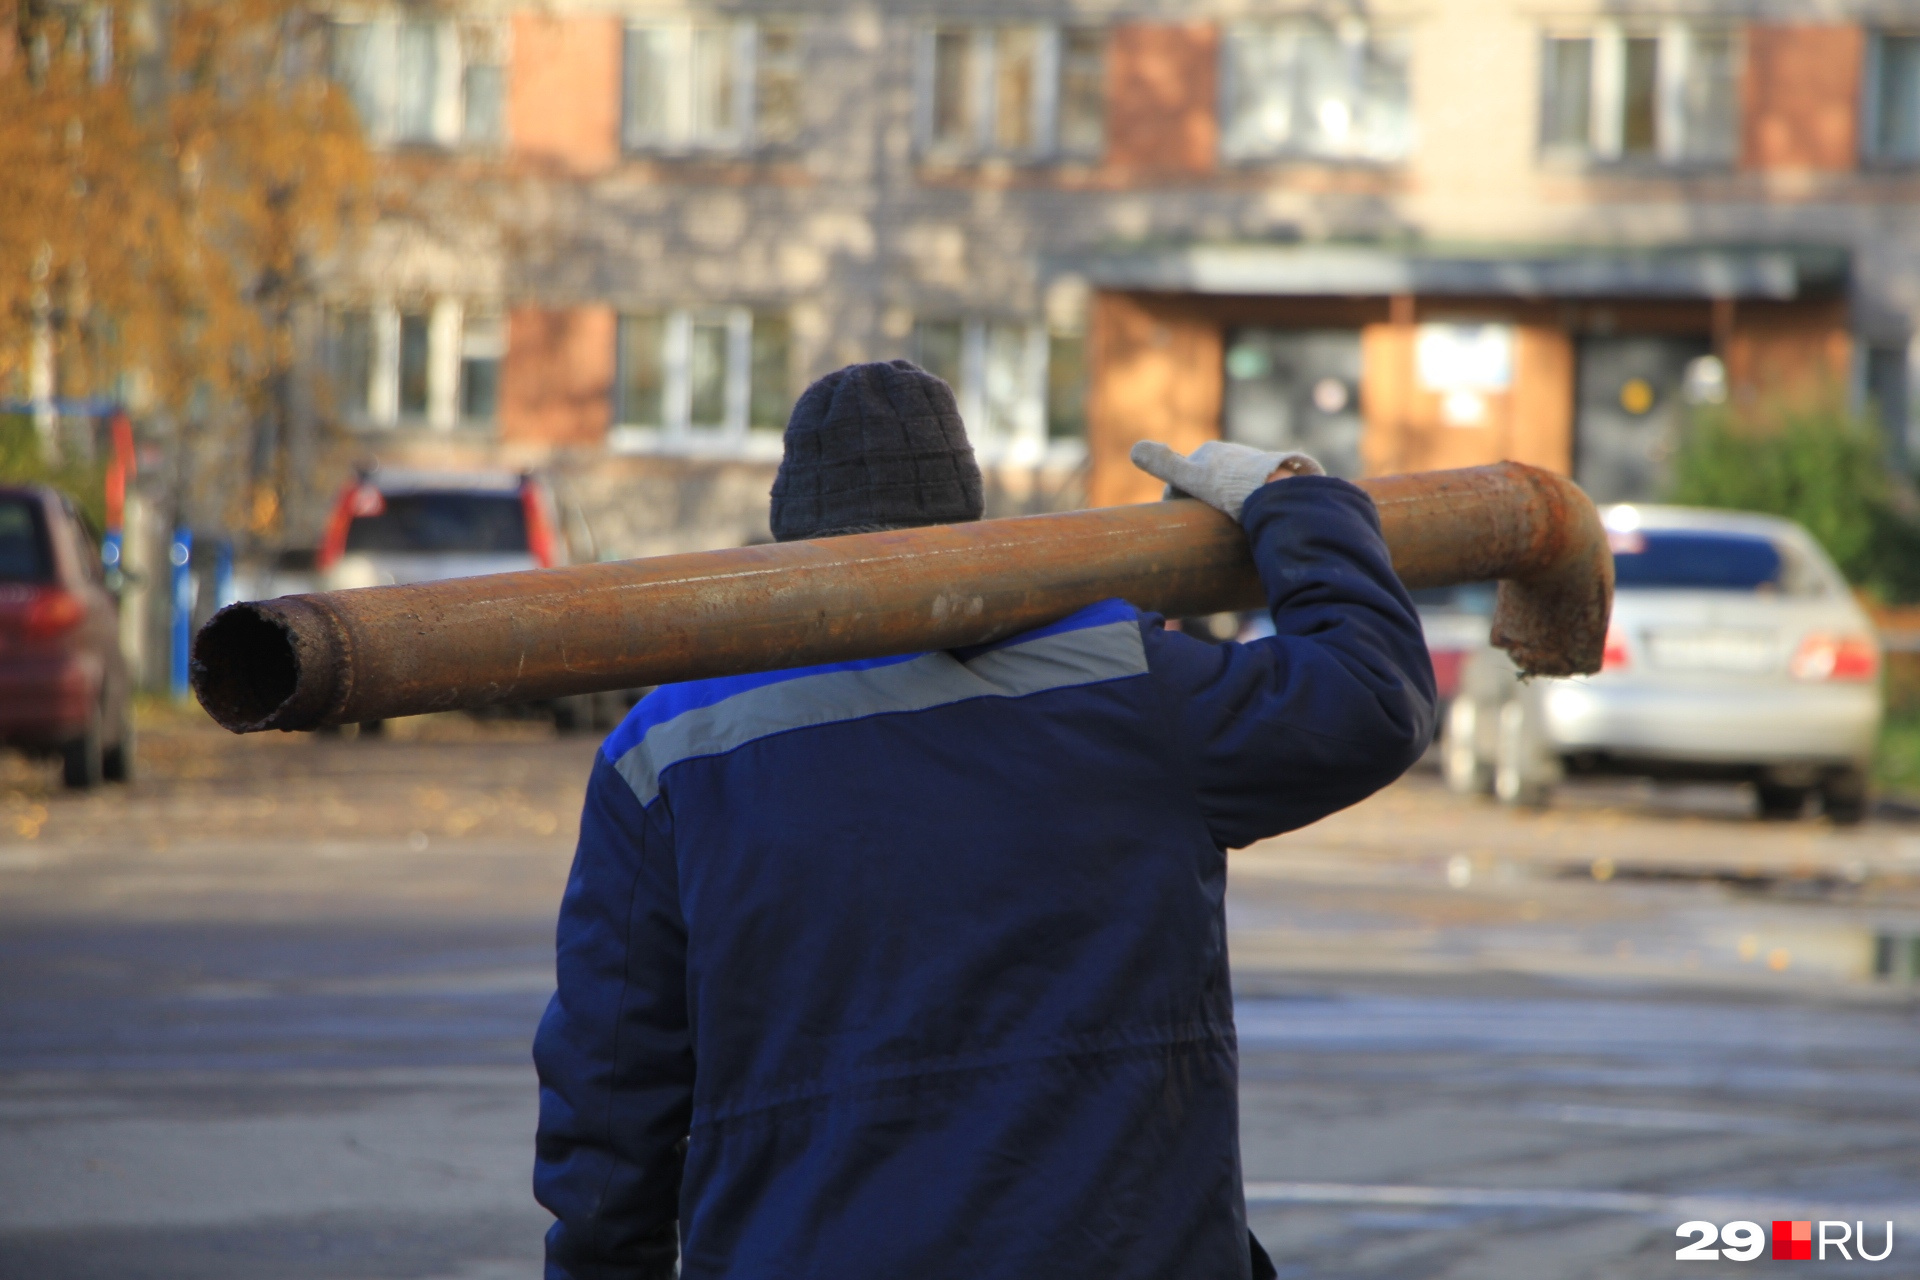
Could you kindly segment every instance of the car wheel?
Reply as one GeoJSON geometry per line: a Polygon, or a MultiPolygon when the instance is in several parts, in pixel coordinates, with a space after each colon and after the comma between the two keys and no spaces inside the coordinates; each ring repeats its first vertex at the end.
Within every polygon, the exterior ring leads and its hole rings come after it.
{"type": "Polygon", "coordinates": [[[1509,806],[1543,808],[1550,804],[1555,777],[1550,761],[1540,747],[1525,696],[1515,698],[1502,706],[1499,713],[1496,759],[1494,769],[1494,794],[1500,802],[1509,806]]]}
{"type": "Polygon", "coordinates": [[[1756,784],[1759,817],[1764,821],[1791,821],[1799,819],[1802,815],[1810,788],[1761,782],[1756,784]]]}
{"type": "Polygon", "coordinates": [[[91,712],[85,729],[81,736],[63,745],[62,752],[64,786],[75,789],[92,789],[102,781],[104,772],[103,719],[100,708],[96,705],[91,712]]]}
{"type": "Polygon", "coordinates": [[[358,736],[363,739],[377,738],[385,735],[386,721],[377,719],[358,723],[358,736]]]}
{"type": "Polygon", "coordinates": [[[105,780],[120,783],[128,783],[134,780],[135,767],[136,739],[130,709],[123,710],[118,734],[114,742],[103,749],[102,772],[105,780]]]}
{"type": "Polygon", "coordinates": [[[1461,795],[1486,795],[1492,790],[1492,772],[1478,750],[1478,706],[1472,698],[1462,695],[1456,697],[1449,708],[1441,741],[1441,761],[1443,777],[1449,790],[1461,795]]]}
{"type": "Polygon", "coordinates": [[[1820,787],[1823,813],[1836,825],[1857,825],[1865,819],[1868,807],[1868,794],[1867,777],[1862,770],[1848,769],[1829,777],[1820,787]]]}

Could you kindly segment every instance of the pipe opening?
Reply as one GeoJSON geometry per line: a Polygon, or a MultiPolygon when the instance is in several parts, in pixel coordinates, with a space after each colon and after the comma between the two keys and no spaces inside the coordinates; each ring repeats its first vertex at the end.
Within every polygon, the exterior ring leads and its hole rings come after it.
{"type": "Polygon", "coordinates": [[[293,635],[284,623],[243,603],[223,609],[201,629],[193,645],[191,673],[193,687],[203,706],[222,726],[238,733],[268,727],[266,722],[292,698],[298,686],[299,666],[293,635]]]}

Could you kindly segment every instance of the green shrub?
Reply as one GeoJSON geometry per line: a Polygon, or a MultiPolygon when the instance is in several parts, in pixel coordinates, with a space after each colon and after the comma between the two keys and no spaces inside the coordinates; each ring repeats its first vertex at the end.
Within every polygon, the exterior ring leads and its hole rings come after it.
{"type": "Polygon", "coordinates": [[[1776,410],[1761,418],[1718,409],[1699,412],[1687,427],[1674,462],[1669,500],[1686,505],[1755,511],[1789,517],[1806,527],[1834,558],[1848,580],[1894,602],[1920,598],[1920,524],[1897,509],[1881,436],[1875,421],[1831,406],[1776,410]]]}
{"type": "Polygon", "coordinates": [[[79,460],[65,460],[57,464],[48,462],[43,455],[40,437],[29,414],[0,414],[0,483],[50,485],[68,494],[99,530],[105,526],[105,464],[79,460]]]}

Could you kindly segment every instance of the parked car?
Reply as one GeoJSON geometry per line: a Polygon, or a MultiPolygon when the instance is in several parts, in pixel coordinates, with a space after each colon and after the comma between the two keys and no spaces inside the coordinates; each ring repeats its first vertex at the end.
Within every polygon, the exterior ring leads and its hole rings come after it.
{"type": "Polygon", "coordinates": [[[117,602],[105,587],[97,537],[73,503],[54,489],[36,487],[0,487],[0,743],[36,755],[59,755],[66,785],[84,789],[105,780],[126,781],[133,772],[134,742],[128,670],[119,646],[117,602]]]}
{"type": "MultiPolygon", "coordinates": [[[[314,582],[319,591],[422,582],[563,565],[568,561],[565,539],[560,535],[557,504],[550,488],[535,475],[492,472],[433,472],[382,468],[362,473],[342,490],[313,563],[314,582]]],[[[638,697],[629,691],[551,699],[531,709],[550,714],[560,729],[612,727],[638,697]]],[[[377,723],[362,730],[379,731],[377,723]]]]}
{"type": "Polygon", "coordinates": [[[430,581],[566,564],[564,541],[556,535],[555,507],[550,489],[534,476],[487,472],[457,473],[378,469],[361,474],[341,491],[314,563],[320,590],[430,581]]]}
{"type": "Polygon", "coordinates": [[[1762,817],[1795,818],[1815,796],[1829,819],[1854,823],[1865,815],[1869,771],[1882,713],[1879,645],[1870,622],[1827,555],[1803,528],[1787,520],[1762,515],[1647,505],[1619,505],[1603,509],[1616,565],[1616,596],[1601,672],[1589,677],[1520,681],[1504,653],[1485,647],[1469,658],[1446,722],[1442,753],[1448,784],[1460,791],[1490,791],[1508,803],[1542,804],[1565,775],[1611,774],[1663,779],[1737,780],[1753,784],[1762,817]]]}
{"type": "Polygon", "coordinates": [[[1411,592],[1428,646],[1436,684],[1436,727],[1443,726],[1468,661],[1488,647],[1497,583],[1477,582],[1451,587],[1419,589],[1411,592]]]}

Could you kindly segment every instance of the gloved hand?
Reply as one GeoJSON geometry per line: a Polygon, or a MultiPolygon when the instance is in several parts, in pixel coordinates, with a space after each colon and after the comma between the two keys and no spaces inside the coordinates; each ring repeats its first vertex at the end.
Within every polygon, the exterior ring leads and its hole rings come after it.
{"type": "Polygon", "coordinates": [[[1267,452],[1231,442],[1210,441],[1197,448],[1190,457],[1183,457],[1161,442],[1143,441],[1134,444],[1130,456],[1135,466],[1167,483],[1166,497],[1189,496],[1200,499],[1239,522],[1245,501],[1277,471],[1299,475],[1325,475],[1324,469],[1311,457],[1301,452],[1267,452]]]}

